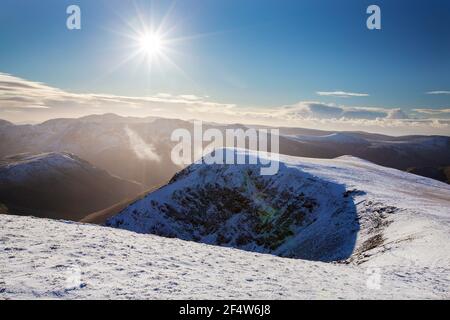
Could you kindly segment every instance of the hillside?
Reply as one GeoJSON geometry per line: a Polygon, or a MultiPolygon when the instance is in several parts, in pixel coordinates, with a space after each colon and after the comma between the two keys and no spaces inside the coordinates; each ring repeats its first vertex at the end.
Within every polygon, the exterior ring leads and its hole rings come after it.
{"type": "Polygon", "coordinates": [[[0,201],[10,214],[23,215],[60,219],[79,220],[88,214],[110,206],[120,201],[138,195],[143,189],[141,185],[112,176],[105,171],[97,168],[85,161],[72,154],[66,153],[46,153],[42,154],[21,154],[0,159],[0,201]]]}
{"type": "Polygon", "coordinates": [[[107,220],[137,201],[138,201],[154,190],[150,188],[150,190],[145,191],[135,197],[124,200],[104,209],[91,213],[83,218],[78,222],[85,223],[104,225],[107,220]]]}
{"type": "Polygon", "coordinates": [[[334,264],[283,258],[165,238],[149,235],[142,235],[116,229],[24,217],[0,216],[0,261],[9,261],[1,266],[0,299],[211,299],[442,299],[449,299],[449,260],[420,260],[404,257],[402,263],[392,264],[387,260],[361,265],[334,264]]]}
{"type": "MultiPolygon", "coordinates": [[[[438,136],[414,136],[394,137],[358,132],[341,132],[324,135],[284,135],[281,137],[280,152],[287,155],[317,158],[323,158],[330,159],[346,155],[358,157],[386,167],[389,167],[405,171],[412,167],[437,167],[448,166],[450,163],[450,137],[438,136]]],[[[426,171],[421,171],[419,175],[434,178],[434,175],[426,171]]]]}
{"type": "MultiPolygon", "coordinates": [[[[41,299],[420,299],[450,299],[450,186],[433,180],[386,168],[352,157],[343,157],[332,161],[282,156],[278,175],[265,177],[258,175],[262,164],[234,166],[195,164],[175,176],[169,184],[132,203],[118,215],[110,220],[110,224],[142,233],[99,226],[14,216],[0,215],[0,260],[9,262],[1,266],[0,299],[36,298],[41,299]],[[217,242],[220,231],[231,239],[227,242],[217,242]],[[243,233],[251,237],[242,242],[234,241],[243,233]],[[144,232],[159,233],[165,237],[149,234],[144,232]]],[[[237,155],[257,156],[241,150],[229,150],[237,155]]]]}
{"type": "MultiPolygon", "coordinates": [[[[279,256],[324,261],[345,261],[359,264],[379,259],[385,262],[387,257],[402,264],[402,257],[409,256],[415,259],[438,258],[450,264],[450,256],[444,248],[450,246],[450,186],[434,180],[383,167],[352,157],[343,157],[333,160],[322,160],[281,156],[279,173],[274,176],[260,176],[261,158],[257,158],[259,165],[209,165],[202,163],[194,164],[175,176],[169,184],[131,205],[116,216],[108,220],[107,225],[141,233],[146,233],[263,253],[271,253],[279,256]]],[[[229,152],[255,159],[256,154],[238,150],[226,149],[229,152]]]]}
{"type": "Polygon", "coordinates": [[[423,176],[425,176],[450,184],[450,166],[445,166],[447,167],[418,167],[408,168],[407,171],[408,172],[418,175],[423,176]]]}

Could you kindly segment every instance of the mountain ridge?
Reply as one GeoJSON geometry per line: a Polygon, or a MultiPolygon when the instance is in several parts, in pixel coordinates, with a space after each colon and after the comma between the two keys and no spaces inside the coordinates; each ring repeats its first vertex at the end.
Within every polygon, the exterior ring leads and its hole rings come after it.
{"type": "MultiPolygon", "coordinates": [[[[170,155],[175,142],[171,141],[171,134],[176,129],[182,128],[193,132],[193,123],[188,121],[160,118],[127,118],[112,114],[93,115],[77,119],[55,119],[36,125],[11,125],[0,127],[0,157],[26,152],[39,153],[52,151],[73,153],[99,167],[105,169],[111,173],[124,179],[136,181],[150,188],[166,183],[177,172],[183,168],[172,163],[170,155]],[[157,157],[148,156],[157,153],[157,157]]],[[[293,156],[330,159],[345,155],[353,155],[386,166],[402,170],[415,167],[431,167],[438,168],[450,165],[450,137],[438,136],[416,136],[392,137],[375,134],[356,132],[331,132],[298,128],[280,128],[280,153],[293,156]],[[337,136],[339,143],[334,142],[337,136]],[[322,136],[328,139],[317,138],[322,136]]],[[[204,123],[204,129],[215,128],[221,130],[252,127],[259,128],[258,126],[250,126],[204,123]]]]}

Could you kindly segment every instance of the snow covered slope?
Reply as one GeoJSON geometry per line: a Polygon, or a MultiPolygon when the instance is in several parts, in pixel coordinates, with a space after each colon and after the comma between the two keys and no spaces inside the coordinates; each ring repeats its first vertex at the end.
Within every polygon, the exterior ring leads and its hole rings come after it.
{"type": "MultiPolygon", "coordinates": [[[[194,165],[177,175],[169,185],[135,203],[111,221],[133,230],[144,232],[155,230],[177,232],[182,237],[216,244],[218,231],[226,231],[231,235],[252,231],[246,245],[240,242],[241,248],[306,258],[310,260],[283,258],[271,255],[104,227],[31,218],[0,215],[0,299],[43,298],[70,299],[220,299],[359,299],[363,298],[400,299],[433,298],[450,300],[450,202],[450,187],[443,183],[375,165],[352,157],[344,157],[334,160],[318,160],[288,157],[282,157],[278,176],[261,178],[255,166],[218,166],[194,165]],[[283,222],[276,216],[286,214],[293,234],[282,234],[281,243],[274,248],[265,245],[265,241],[278,234],[283,222]],[[244,218],[258,207],[268,230],[256,232],[257,220],[244,218]],[[292,211],[278,207],[281,200],[302,211],[303,219],[295,220],[292,211]],[[197,224],[199,240],[188,226],[193,218],[197,224]],[[338,260],[346,257],[344,261],[327,263],[311,260],[338,260]],[[212,219],[210,225],[206,225],[201,213],[212,219]],[[239,195],[242,203],[234,204],[230,201],[239,195]],[[208,189],[213,182],[220,189],[208,189]],[[197,206],[203,210],[196,213],[193,209],[197,206]],[[235,188],[239,193],[226,194],[235,188]],[[220,204],[221,211],[215,211],[220,204]]],[[[238,246],[237,242],[231,240],[221,245],[238,246]]]]}
{"type": "MultiPolygon", "coordinates": [[[[281,156],[279,173],[274,176],[259,176],[260,165],[217,165],[195,164],[182,171],[166,186],[131,205],[119,214],[108,221],[107,225],[142,233],[147,233],[258,252],[318,261],[343,261],[356,264],[400,264],[439,265],[445,267],[450,266],[450,186],[440,182],[380,166],[352,157],[343,157],[333,160],[321,160],[281,156]]],[[[239,154],[248,152],[228,150],[239,154]]],[[[256,157],[251,151],[249,157],[256,157]]]]}
{"type": "MultiPolygon", "coordinates": [[[[377,264],[372,266],[336,264],[284,258],[166,238],[95,226],[60,222],[50,220],[0,215],[0,299],[226,299],[406,299],[427,298],[450,299],[449,265],[401,264],[391,265],[377,264]]],[[[442,244],[434,245],[444,255],[444,248],[439,249],[442,244]]]]}

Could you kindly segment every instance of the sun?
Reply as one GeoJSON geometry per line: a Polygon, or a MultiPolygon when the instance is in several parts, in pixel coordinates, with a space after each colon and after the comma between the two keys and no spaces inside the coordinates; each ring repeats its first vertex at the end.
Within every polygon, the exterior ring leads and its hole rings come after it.
{"type": "Polygon", "coordinates": [[[141,35],[138,40],[139,48],[140,51],[149,58],[153,58],[157,56],[162,54],[164,50],[164,41],[162,37],[158,34],[156,33],[148,33],[141,35]]]}
{"type": "Polygon", "coordinates": [[[112,72],[133,61],[135,65],[135,70],[141,73],[147,71],[153,75],[157,72],[164,76],[168,73],[175,70],[187,78],[185,71],[178,65],[176,60],[181,58],[185,52],[179,49],[182,44],[196,36],[181,36],[180,32],[182,28],[178,25],[171,22],[170,13],[172,12],[173,6],[163,17],[156,17],[151,13],[136,6],[136,15],[132,18],[119,16],[125,25],[119,24],[121,28],[111,31],[124,38],[124,41],[119,43],[123,50],[123,57],[122,61],[114,66],[112,72]]]}

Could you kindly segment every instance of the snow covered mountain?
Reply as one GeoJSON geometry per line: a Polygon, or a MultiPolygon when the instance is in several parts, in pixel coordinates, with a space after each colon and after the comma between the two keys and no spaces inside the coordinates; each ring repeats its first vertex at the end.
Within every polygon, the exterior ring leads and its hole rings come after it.
{"type": "Polygon", "coordinates": [[[12,214],[27,215],[60,219],[79,220],[88,214],[112,205],[124,199],[135,196],[144,190],[142,185],[115,177],[72,154],[66,153],[45,153],[43,154],[21,154],[0,159],[0,203],[3,203],[4,210],[12,214]]]}
{"type": "Polygon", "coordinates": [[[185,241],[113,228],[24,217],[0,215],[0,261],[4,261],[0,269],[0,299],[36,298],[79,299],[390,299],[450,299],[450,186],[433,180],[386,168],[352,157],[344,157],[334,160],[307,159],[283,156],[280,160],[280,173],[272,177],[258,176],[259,165],[225,166],[196,164],[181,172],[168,185],[138,201],[110,220],[110,224],[138,232],[151,232],[195,241],[185,241]],[[291,259],[253,252],[249,250],[305,259],[291,259]],[[208,244],[237,247],[247,250],[214,246],[208,244]]]}
{"type": "MultiPolygon", "coordinates": [[[[405,171],[410,168],[417,167],[425,167],[438,168],[450,165],[450,137],[438,136],[413,136],[395,137],[359,132],[341,132],[329,134],[317,134],[311,135],[297,134],[295,129],[287,130],[281,129],[282,136],[280,144],[280,152],[287,155],[317,158],[325,158],[330,159],[346,155],[350,155],[373,162],[380,165],[405,171]]],[[[434,178],[437,176],[430,172],[420,171],[421,175],[428,177],[434,178]]]]}
{"type": "MultiPolygon", "coordinates": [[[[107,221],[107,225],[137,232],[242,249],[249,251],[274,254],[280,256],[322,261],[344,261],[357,264],[374,262],[404,263],[404,258],[408,261],[438,261],[443,266],[450,266],[450,186],[440,182],[380,166],[352,157],[343,157],[333,160],[310,159],[281,156],[279,174],[272,176],[260,176],[260,165],[209,165],[202,163],[194,164],[175,176],[169,184],[131,205],[120,213],[107,221]]],[[[248,157],[257,157],[256,153],[229,149],[226,152],[244,153],[248,157]]]]}

